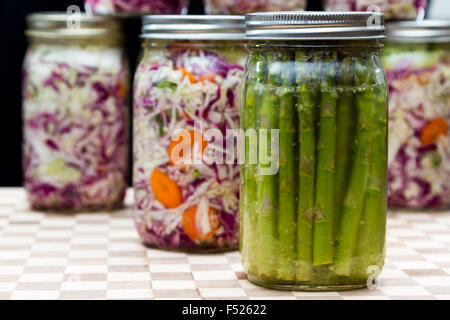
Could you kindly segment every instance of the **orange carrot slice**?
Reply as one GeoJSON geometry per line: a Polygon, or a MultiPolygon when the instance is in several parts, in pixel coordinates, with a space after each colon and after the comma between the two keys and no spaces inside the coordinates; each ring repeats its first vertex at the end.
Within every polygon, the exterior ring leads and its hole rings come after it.
{"type": "Polygon", "coordinates": [[[188,77],[189,81],[193,84],[197,82],[196,78],[192,73],[188,71],[184,68],[179,68],[175,71],[181,71],[183,75],[183,76],[188,77]]]}
{"type": "Polygon", "coordinates": [[[188,113],[184,110],[182,111],[185,118],[189,120],[193,120],[192,119],[188,113]]]}
{"type": "Polygon", "coordinates": [[[124,98],[127,92],[127,88],[126,87],[123,83],[119,83],[118,88],[116,93],[116,97],[119,99],[120,99],[124,98]]]}
{"type": "Polygon", "coordinates": [[[425,74],[417,75],[417,79],[420,84],[425,86],[426,84],[427,86],[431,79],[431,78],[429,73],[423,73],[425,74]]]}
{"type": "Polygon", "coordinates": [[[421,140],[423,144],[428,145],[437,142],[440,137],[441,136],[446,134],[448,130],[448,125],[447,121],[443,118],[439,117],[440,118],[436,118],[427,124],[423,130],[421,134],[421,140]]]}
{"type": "Polygon", "coordinates": [[[212,73],[209,73],[205,74],[199,78],[200,83],[201,82],[206,81],[215,82],[217,75],[217,74],[212,73]]]}
{"type": "Polygon", "coordinates": [[[157,200],[167,208],[174,208],[179,206],[184,200],[180,189],[176,183],[167,175],[160,170],[156,168],[152,173],[150,177],[150,184],[154,195],[157,200]]]}
{"type": "Polygon", "coordinates": [[[182,220],[182,227],[184,231],[192,240],[197,241],[205,241],[211,238],[215,233],[219,227],[219,222],[217,213],[215,209],[209,208],[208,212],[208,216],[211,229],[210,233],[204,234],[200,231],[198,227],[197,229],[196,223],[197,205],[189,208],[184,212],[182,220]]]}
{"type": "MultiPolygon", "coordinates": [[[[192,157],[194,152],[199,152],[195,149],[195,145],[200,143],[201,139],[202,149],[202,156],[208,144],[208,143],[198,131],[194,130],[189,130],[190,141],[184,141],[183,135],[179,135],[176,139],[172,140],[171,144],[169,146],[168,150],[168,154],[170,161],[170,165],[182,164],[183,162],[187,162],[187,160],[194,160],[192,159],[185,159],[183,152],[184,146],[180,144],[184,144],[188,147],[191,146],[191,155],[186,155],[192,157]],[[180,150],[179,154],[174,153],[175,146],[180,146],[181,150],[180,150]]],[[[199,156],[200,159],[200,155],[199,156]]]]}

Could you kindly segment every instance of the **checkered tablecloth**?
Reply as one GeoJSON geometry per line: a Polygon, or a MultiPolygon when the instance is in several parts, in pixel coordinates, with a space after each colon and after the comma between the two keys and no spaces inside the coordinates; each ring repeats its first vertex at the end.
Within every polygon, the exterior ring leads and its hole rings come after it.
{"type": "Polygon", "coordinates": [[[17,188],[0,188],[0,299],[249,299],[450,299],[450,212],[431,213],[390,213],[388,221],[388,239],[387,260],[376,289],[365,289],[343,292],[310,293],[277,291],[261,288],[248,282],[242,268],[238,252],[202,255],[171,252],[145,248],[140,242],[133,225],[130,206],[132,200],[131,191],[127,196],[125,209],[111,213],[94,213],[64,214],[33,212],[28,207],[23,189],[17,188]]]}

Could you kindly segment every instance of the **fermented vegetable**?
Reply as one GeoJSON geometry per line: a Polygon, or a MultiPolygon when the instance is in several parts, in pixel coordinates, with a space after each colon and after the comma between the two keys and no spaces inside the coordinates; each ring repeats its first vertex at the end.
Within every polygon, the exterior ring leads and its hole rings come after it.
{"type": "MultiPolygon", "coordinates": [[[[387,87],[380,59],[368,53],[306,49],[292,49],[287,46],[280,51],[255,49],[248,64],[243,122],[244,129],[279,129],[279,171],[274,175],[262,174],[261,169],[269,165],[261,164],[256,172],[247,163],[243,170],[245,204],[242,208],[245,222],[247,217],[250,225],[244,224],[242,236],[245,242],[242,252],[244,265],[249,274],[249,279],[260,284],[276,287],[299,285],[303,287],[342,287],[366,284],[369,266],[382,267],[384,255],[384,231],[386,204],[386,183],[387,87]],[[258,97],[254,96],[253,86],[258,88],[258,97]],[[256,122],[244,120],[256,116],[256,122]],[[256,65],[265,68],[257,72],[256,65]],[[362,240],[366,245],[360,249],[362,240]]],[[[270,147],[270,134],[263,145],[260,137],[258,151],[269,156],[275,153],[270,147]]],[[[245,147],[250,153],[255,152],[250,145],[245,147]]]]}
{"type": "Polygon", "coordinates": [[[276,11],[281,11],[304,10],[306,7],[306,0],[204,0],[205,6],[205,10],[207,14],[238,14],[240,15],[253,12],[276,11]]]}
{"type": "Polygon", "coordinates": [[[250,281],[274,289],[320,291],[353,289],[367,286],[372,278],[376,278],[384,264],[387,202],[387,136],[388,88],[380,54],[383,45],[377,40],[384,37],[383,15],[378,13],[271,12],[246,14],[246,36],[250,53],[246,68],[241,113],[241,126],[245,133],[245,162],[241,171],[241,212],[243,224],[241,231],[241,253],[243,266],[250,281]],[[366,20],[372,16],[380,20],[380,26],[368,26],[366,20]]]}
{"type": "Polygon", "coordinates": [[[102,14],[181,14],[186,13],[189,4],[189,0],[84,0],[87,13],[102,14]]]}
{"type": "Polygon", "coordinates": [[[325,9],[329,11],[379,11],[385,13],[386,19],[393,20],[413,20],[419,17],[423,19],[426,7],[427,7],[427,0],[324,0],[325,9]]]}
{"type": "Polygon", "coordinates": [[[389,43],[384,58],[384,63],[386,70],[390,93],[389,102],[390,113],[389,118],[389,206],[415,209],[432,208],[447,208],[450,204],[450,133],[449,129],[450,119],[450,61],[448,44],[404,43],[389,43]]]}
{"type": "Polygon", "coordinates": [[[245,58],[242,45],[234,41],[191,41],[147,40],[144,56],[136,72],[134,94],[134,159],[135,220],[138,231],[145,243],[158,247],[189,250],[223,250],[235,248],[238,244],[239,234],[239,169],[236,152],[226,155],[226,147],[232,137],[226,136],[229,129],[238,129],[239,117],[239,105],[245,58]],[[210,137],[211,133],[221,134],[223,141],[210,137]]]}
{"type": "Polygon", "coordinates": [[[127,186],[128,164],[128,127],[127,104],[128,78],[127,65],[121,50],[114,47],[99,45],[65,45],[39,43],[31,46],[27,52],[23,70],[24,170],[24,182],[32,207],[40,209],[55,209],[88,210],[114,208],[122,205],[123,197],[127,186]]]}

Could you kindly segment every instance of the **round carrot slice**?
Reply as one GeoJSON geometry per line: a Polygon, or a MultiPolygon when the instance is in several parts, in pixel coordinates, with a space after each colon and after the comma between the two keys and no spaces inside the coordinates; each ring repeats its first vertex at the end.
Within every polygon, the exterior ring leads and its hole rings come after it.
{"type": "Polygon", "coordinates": [[[192,240],[197,241],[205,241],[211,238],[215,233],[219,227],[219,222],[218,215],[215,209],[209,207],[208,214],[209,222],[211,230],[208,234],[203,234],[196,225],[197,205],[189,208],[184,212],[182,220],[182,227],[184,231],[192,240]]]}
{"type": "Polygon", "coordinates": [[[421,134],[421,139],[422,143],[428,145],[437,142],[441,135],[445,135],[447,133],[448,129],[448,125],[447,121],[443,118],[439,117],[440,118],[436,118],[427,124],[423,130],[421,134]]]}
{"type": "Polygon", "coordinates": [[[168,150],[168,154],[170,161],[170,165],[182,164],[186,164],[189,160],[193,161],[192,157],[194,152],[200,151],[195,149],[195,145],[201,143],[202,147],[202,156],[208,144],[208,143],[198,131],[194,130],[189,130],[190,141],[185,141],[184,136],[180,134],[177,138],[173,140],[169,146],[168,150]],[[184,147],[191,148],[191,155],[184,155],[183,151],[184,147]],[[176,146],[180,146],[181,149],[177,155],[174,150],[176,146]],[[191,159],[186,159],[185,157],[189,157],[191,159]]]}
{"type": "Polygon", "coordinates": [[[156,199],[167,208],[174,208],[179,206],[184,200],[180,189],[176,183],[167,175],[160,170],[155,169],[152,173],[150,177],[150,183],[151,187],[156,199]]]}

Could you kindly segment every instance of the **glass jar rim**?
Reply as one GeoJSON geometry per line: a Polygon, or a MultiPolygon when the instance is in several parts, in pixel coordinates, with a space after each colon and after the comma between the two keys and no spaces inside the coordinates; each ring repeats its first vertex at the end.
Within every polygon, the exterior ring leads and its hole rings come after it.
{"type": "Polygon", "coordinates": [[[256,39],[273,40],[357,40],[380,39],[385,37],[384,32],[384,14],[379,12],[320,12],[306,11],[290,12],[286,11],[284,12],[273,12],[253,13],[245,15],[245,26],[246,28],[245,39],[250,40],[256,39]]]}
{"type": "Polygon", "coordinates": [[[30,14],[26,17],[27,27],[25,33],[28,37],[33,38],[58,39],[98,39],[119,40],[122,36],[122,25],[118,20],[103,16],[94,16],[83,13],[76,13],[76,15],[68,14],[64,12],[39,12],[30,14]]]}
{"type": "Polygon", "coordinates": [[[386,33],[389,41],[417,43],[446,42],[450,42],[450,21],[446,20],[423,20],[421,21],[409,21],[388,23],[386,26],[386,33]]]}
{"type": "Polygon", "coordinates": [[[191,15],[187,16],[181,15],[147,15],[142,18],[142,31],[141,38],[148,39],[160,39],[213,40],[242,40],[244,37],[244,16],[234,15],[191,15]]]}

